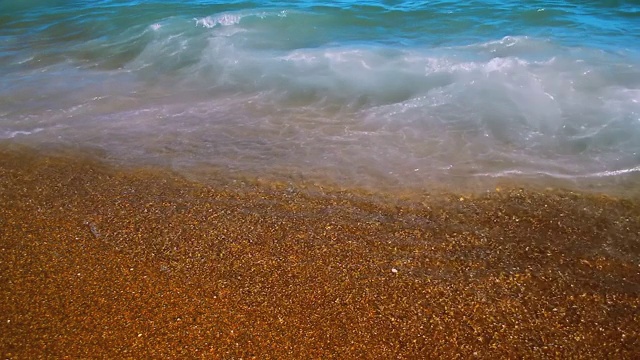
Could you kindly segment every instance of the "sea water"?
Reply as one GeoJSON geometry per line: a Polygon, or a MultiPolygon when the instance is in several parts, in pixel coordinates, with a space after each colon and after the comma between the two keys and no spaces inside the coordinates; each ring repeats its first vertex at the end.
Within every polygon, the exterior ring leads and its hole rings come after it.
{"type": "Polygon", "coordinates": [[[640,182],[640,1],[566,1],[246,1],[0,0],[0,144],[17,142],[40,148],[53,145],[99,149],[107,159],[126,164],[150,164],[166,166],[186,174],[226,173],[373,188],[423,188],[433,184],[507,178],[518,182],[532,179],[565,180],[577,186],[588,183],[608,188],[640,182]]]}

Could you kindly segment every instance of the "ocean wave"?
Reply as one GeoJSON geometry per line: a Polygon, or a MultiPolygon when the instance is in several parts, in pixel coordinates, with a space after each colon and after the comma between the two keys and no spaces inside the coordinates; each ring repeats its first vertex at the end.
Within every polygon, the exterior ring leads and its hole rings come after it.
{"type": "Polygon", "coordinates": [[[506,19],[520,15],[498,8],[502,21],[475,23],[476,29],[468,31],[472,17],[486,10],[470,4],[438,3],[426,8],[407,2],[397,5],[374,3],[350,4],[248,6],[244,3],[175,4],[166,6],[134,2],[127,8],[116,5],[81,11],[69,7],[57,16],[26,14],[21,20],[9,21],[1,31],[0,137],[13,140],[40,139],[93,144],[123,158],[171,158],[174,164],[203,163],[257,171],[289,167],[300,171],[334,173],[337,179],[383,178],[399,184],[417,183],[433,175],[459,176],[548,174],[558,177],[614,177],[637,172],[640,150],[640,61],[637,52],[624,46],[609,47],[594,41],[554,35],[538,24],[563,20],[567,10],[544,9],[543,16],[526,4],[527,18],[512,26],[506,19]],[[47,129],[36,134],[27,129],[47,129]]]}

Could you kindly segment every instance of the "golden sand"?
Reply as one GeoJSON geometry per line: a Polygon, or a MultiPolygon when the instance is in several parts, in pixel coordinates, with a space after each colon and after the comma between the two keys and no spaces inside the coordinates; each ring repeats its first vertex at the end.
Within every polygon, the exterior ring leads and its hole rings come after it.
{"type": "Polygon", "coordinates": [[[218,358],[223,359],[394,358],[640,358],[640,203],[636,200],[567,192],[508,189],[472,196],[440,195],[418,201],[387,201],[347,192],[304,192],[295,188],[230,182],[213,185],[197,184],[160,171],[114,169],[93,161],[3,149],[0,158],[0,357],[12,359],[59,358],[218,358]]]}

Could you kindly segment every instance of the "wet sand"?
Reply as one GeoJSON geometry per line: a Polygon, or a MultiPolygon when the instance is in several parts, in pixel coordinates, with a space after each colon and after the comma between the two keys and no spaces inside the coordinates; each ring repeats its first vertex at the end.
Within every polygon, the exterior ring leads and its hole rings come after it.
{"type": "Polygon", "coordinates": [[[307,191],[290,184],[253,184],[227,180],[205,186],[156,169],[116,169],[87,158],[45,155],[22,150],[1,149],[0,162],[0,356],[10,359],[61,358],[298,358],[462,358],[639,358],[640,350],[640,201],[555,190],[505,188],[473,196],[444,194],[398,200],[343,191],[307,191]]]}

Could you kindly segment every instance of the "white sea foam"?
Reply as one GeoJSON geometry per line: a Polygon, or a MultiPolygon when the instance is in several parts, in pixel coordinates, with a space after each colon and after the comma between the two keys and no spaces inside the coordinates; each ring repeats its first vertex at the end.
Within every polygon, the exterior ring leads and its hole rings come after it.
{"type": "Polygon", "coordinates": [[[202,26],[208,28],[212,28],[218,25],[223,26],[229,26],[238,24],[241,21],[242,17],[241,15],[228,13],[226,14],[222,14],[215,16],[209,16],[201,18],[195,18],[196,24],[198,26],[202,26]]]}
{"type": "Polygon", "coordinates": [[[35,129],[27,131],[27,130],[5,131],[0,135],[0,139],[11,139],[22,136],[26,136],[34,134],[44,130],[43,128],[35,128],[35,129]]]}
{"type": "Polygon", "coordinates": [[[273,16],[276,17],[287,17],[289,11],[285,10],[269,12],[262,11],[256,12],[229,12],[198,18],[194,18],[197,26],[201,26],[207,28],[213,28],[217,26],[228,26],[237,25],[241,22],[243,18],[250,17],[255,17],[263,19],[273,16]]]}

